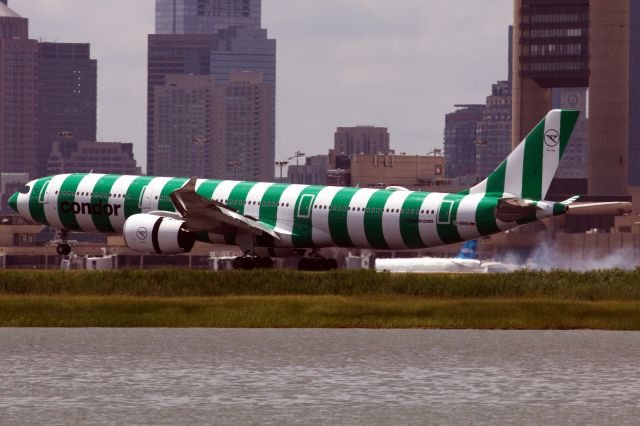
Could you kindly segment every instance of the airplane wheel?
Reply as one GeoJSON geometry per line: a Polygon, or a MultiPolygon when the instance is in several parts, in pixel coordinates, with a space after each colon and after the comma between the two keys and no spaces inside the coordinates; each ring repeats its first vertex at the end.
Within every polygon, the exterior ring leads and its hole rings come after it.
{"type": "Polygon", "coordinates": [[[247,270],[253,270],[255,267],[254,259],[250,257],[244,257],[242,261],[242,269],[247,270]]]}
{"type": "Polygon", "coordinates": [[[302,257],[304,258],[301,258],[298,265],[298,269],[301,271],[307,271],[312,270],[311,267],[312,262],[314,262],[310,259],[306,258],[302,257]]]}
{"type": "Polygon", "coordinates": [[[259,268],[264,269],[272,269],[274,265],[272,259],[268,257],[264,257],[262,258],[258,258],[257,260],[257,264],[259,268]]]}
{"type": "Polygon", "coordinates": [[[236,257],[233,261],[232,266],[234,270],[244,269],[243,268],[244,262],[244,258],[242,257],[236,257]]]}
{"type": "Polygon", "coordinates": [[[71,248],[69,244],[60,244],[56,247],[56,251],[59,255],[63,255],[65,256],[70,254],[71,252],[71,248]]]}

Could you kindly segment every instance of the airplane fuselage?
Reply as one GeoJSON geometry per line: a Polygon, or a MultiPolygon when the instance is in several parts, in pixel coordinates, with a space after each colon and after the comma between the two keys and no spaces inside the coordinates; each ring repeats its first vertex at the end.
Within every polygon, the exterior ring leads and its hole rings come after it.
{"type": "MultiPolygon", "coordinates": [[[[198,194],[246,217],[258,221],[278,233],[279,240],[267,235],[257,236],[257,246],[293,248],[351,247],[384,250],[418,249],[454,243],[504,231],[525,223],[563,212],[555,203],[536,201],[537,211],[513,221],[504,222],[496,218],[496,208],[503,193],[448,193],[342,187],[199,179],[195,187],[198,194]]],[[[169,195],[190,180],[185,178],[92,174],[62,174],[38,179],[29,183],[30,192],[18,194],[12,205],[21,216],[61,230],[122,234],[127,218],[140,213],[177,211],[169,195]]],[[[238,233],[223,227],[217,232],[198,232],[197,240],[215,243],[236,244],[238,233]]]]}

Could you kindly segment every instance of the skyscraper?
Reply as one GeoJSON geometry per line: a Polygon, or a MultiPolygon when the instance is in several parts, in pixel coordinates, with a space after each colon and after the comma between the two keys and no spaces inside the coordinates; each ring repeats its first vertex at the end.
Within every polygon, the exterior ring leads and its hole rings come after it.
{"type": "Polygon", "coordinates": [[[0,5],[0,173],[14,172],[28,173],[33,177],[37,174],[36,165],[38,99],[37,94],[37,61],[38,45],[37,41],[28,39],[28,20],[21,17],[8,7],[6,0],[1,0],[0,5]]]}
{"type": "Polygon", "coordinates": [[[97,81],[97,61],[90,58],[90,45],[86,43],[38,43],[38,141],[37,172],[39,176],[47,175],[47,163],[53,142],[96,141],[97,81]]]}
{"type": "MultiPolygon", "coordinates": [[[[149,35],[149,52],[147,165],[148,173],[158,175],[169,174],[156,162],[155,131],[155,87],[164,85],[168,74],[214,75],[216,85],[223,85],[230,81],[231,74],[236,71],[258,72],[262,77],[262,82],[272,86],[270,117],[272,121],[269,126],[270,149],[264,153],[268,158],[263,161],[270,162],[272,169],[275,158],[275,96],[276,74],[276,41],[268,38],[266,30],[260,28],[261,10],[261,0],[156,0],[156,34],[149,35]]],[[[237,168],[231,174],[220,176],[232,178],[237,173],[237,168]]],[[[227,163],[234,160],[230,158],[223,161],[227,163]]]]}
{"type": "MultiPolygon", "coordinates": [[[[633,0],[514,0],[514,34],[513,77],[513,143],[517,144],[553,104],[553,88],[588,88],[588,104],[582,114],[588,113],[588,191],[591,196],[621,196],[629,194],[629,185],[640,185],[640,126],[640,108],[635,94],[639,92],[637,79],[640,21],[637,2],[633,0]]],[[[556,185],[556,192],[573,193],[571,187],[564,191],[556,185]]]]}
{"type": "Polygon", "coordinates": [[[481,181],[494,171],[511,152],[511,107],[511,81],[499,81],[492,85],[492,93],[487,98],[482,120],[478,122],[476,149],[476,180],[481,181]]]}
{"type": "Polygon", "coordinates": [[[334,151],[336,155],[344,155],[349,156],[359,154],[368,154],[372,155],[381,154],[386,154],[390,152],[390,136],[387,127],[379,127],[363,125],[351,127],[338,127],[334,135],[334,151]]]}
{"type": "Polygon", "coordinates": [[[156,34],[212,34],[224,29],[232,27],[239,27],[259,29],[261,24],[261,0],[156,0],[156,34]]]}
{"type": "Polygon", "coordinates": [[[449,178],[468,177],[475,179],[476,173],[476,147],[478,123],[483,119],[483,114],[486,106],[482,104],[470,104],[468,105],[455,105],[457,111],[445,115],[444,146],[444,152],[446,160],[445,171],[445,176],[449,178]]]}

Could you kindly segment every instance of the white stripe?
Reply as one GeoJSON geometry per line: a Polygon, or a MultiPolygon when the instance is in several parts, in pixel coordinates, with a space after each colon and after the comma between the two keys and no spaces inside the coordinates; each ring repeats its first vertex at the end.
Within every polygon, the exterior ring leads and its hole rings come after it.
{"type": "MultiPolygon", "coordinates": [[[[98,180],[104,176],[104,174],[95,174],[91,173],[82,178],[77,188],[76,195],[73,201],[80,203],[91,203],[91,195],[98,180]],[[83,197],[82,193],[86,194],[83,197]]],[[[85,214],[81,212],[75,215],[79,226],[84,232],[97,232],[98,230],[93,221],[91,210],[85,214]]],[[[105,198],[101,198],[104,205],[108,200],[105,198]]]]}
{"type": "Polygon", "coordinates": [[[405,201],[413,192],[411,191],[397,191],[390,195],[385,204],[385,208],[382,214],[382,228],[385,241],[390,249],[397,250],[407,249],[401,233],[400,218],[401,214],[400,212],[405,201]],[[399,213],[395,211],[399,209],[399,213]],[[385,210],[391,210],[388,212],[385,210]]]}
{"type": "Polygon", "coordinates": [[[542,146],[543,152],[543,160],[541,197],[543,200],[554,177],[560,161],[560,140],[561,110],[553,110],[546,115],[545,122],[545,132],[543,136],[543,142],[542,146]],[[557,134],[556,145],[550,137],[557,134]]]}
{"type": "Polygon", "coordinates": [[[236,185],[240,183],[240,181],[225,180],[220,183],[215,189],[213,193],[212,199],[220,202],[224,204],[227,204],[230,195],[233,189],[236,185]]]}
{"type": "Polygon", "coordinates": [[[329,208],[334,197],[342,188],[333,186],[329,186],[322,189],[318,194],[314,202],[319,208],[312,211],[312,238],[314,245],[319,247],[334,246],[333,240],[332,242],[329,225],[329,208]]]}
{"type": "Polygon", "coordinates": [[[485,194],[486,192],[488,182],[488,178],[470,189],[470,194],[485,194]]]}
{"type": "Polygon", "coordinates": [[[283,247],[293,247],[292,238],[290,234],[293,229],[296,202],[300,194],[308,185],[289,185],[284,191],[280,199],[280,203],[285,203],[285,207],[277,206],[277,218],[275,228],[275,232],[282,231],[281,240],[276,240],[276,246],[283,247]]]}
{"type": "Polygon", "coordinates": [[[478,206],[484,195],[482,194],[475,194],[473,195],[465,196],[460,202],[458,207],[456,219],[457,229],[459,234],[463,239],[468,240],[474,239],[480,237],[481,235],[477,228],[476,219],[476,214],[478,206]]]}
{"type": "Polygon", "coordinates": [[[437,215],[441,201],[449,194],[443,193],[430,193],[425,199],[421,207],[421,211],[424,210],[424,214],[420,213],[420,223],[419,230],[421,239],[426,247],[431,247],[443,244],[437,232],[437,215]]]}
{"type": "Polygon", "coordinates": [[[370,246],[366,236],[364,219],[366,206],[373,194],[379,190],[373,189],[365,188],[356,191],[350,202],[349,206],[352,210],[347,212],[347,227],[349,238],[354,246],[359,247],[366,248],[370,246]]]}
{"type": "Polygon", "coordinates": [[[38,181],[33,181],[28,183],[31,190],[26,194],[18,193],[18,197],[16,201],[17,202],[18,214],[27,220],[34,221],[30,211],[30,206],[29,204],[31,193],[35,184],[38,181]]]}
{"type": "Polygon", "coordinates": [[[250,204],[245,205],[244,212],[244,216],[250,216],[254,218],[259,219],[260,206],[262,199],[268,188],[274,185],[273,183],[260,182],[251,188],[247,195],[247,200],[250,204]],[[255,201],[255,205],[253,204],[255,201]]]}
{"type": "Polygon", "coordinates": [[[118,216],[114,215],[110,216],[110,221],[111,225],[115,231],[120,233],[123,231],[124,223],[126,219],[125,214],[125,198],[130,185],[139,176],[123,175],[118,178],[114,183],[112,189],[112,193],[119,195],[121,195],[113,200],[113,204],[120,205],[120,209],[118,209],[118,216]]]}
{"type": "Polygon", "coordinates": [[[142,208],[142,212],[148,212],[158,210],[158,206],[160,201],[159,197],[160,197],[162,190],[166,185],[166,184],[174,178],[171,177],[156,177],[151,180],[148,184],[143,196],[142,208]]]}
{"type": "Polygon", "coordinates": [[[61,187],[64,182],[71,174],[63,174],[54,176],[49,183],[45,197],[44,213],[47,220],[51,227],[59,229],[64,228],[58,213],[58,199],[59,195],[55,192],[59,192],[61,187]]]}
{"type": "Polygon", "coordinates": [[[522,196],[522,187],[524,164],[524,155],[525,141],[522,141],[511,154],[510,154],[507,159],[504,188],[504,193],[512,195],[518,198],[522,196]]]}

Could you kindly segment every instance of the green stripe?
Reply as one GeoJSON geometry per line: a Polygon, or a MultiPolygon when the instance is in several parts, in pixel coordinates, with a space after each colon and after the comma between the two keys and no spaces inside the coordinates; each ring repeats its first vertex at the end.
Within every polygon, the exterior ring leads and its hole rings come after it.
{"type": "Polygon", "coordinates": [[[561,113],[560,127],[561,125],[560,134],[560,159],[564,153],[570,137],[579,116],[579,111],[563,110],[561,113]]]}
{"type": "Polygon", "coordinates": [[[313,207],[315,203],[315,198],[323,188],[319,186],[308,186],[301,192],[296,201],[294,212],[294,222],[292,240],[294,247],[300,247],[309,248],[314,247],[312,235],[312,218],[315,211],[313,207]],[[310,214],[308,218],[304,217],[299,217],[298,212],[303,195],[314,195],[313,202],[311,203],[309,212],[310,214]]]}
{"type": "Polygon", "coordinates": [[[83,178],[87,176],[87,174],[72,174],[65,179],[61,186],[57,199],[57,204],[58,214],[64,229],[71,230],[81,230],[76,217],[76,216],[70,208],[68,213],[63,213],[61,205],[66,202],[71,206],[75,200],[75,196],[79,185],[83,178]]]}
{"type": "Polygon", "coordinates": [[[538,200],[542,198],[543,147],[544,143],[543,138],[544,138],[545,120],[542,120],[529,134],[525,139],[522,181],[522,198],[538,200]]]}
{"type": "Polygon", "coordinates": [[[141,210],[139,206],[140,198],[143,188],[149,184],[154,177],[148,176],[142,176],[135,179],[129,186],[126,192],[126,198],[124,203],[125,217],[127,218],[135,214],[141,213],[141,210]]]}
{"type": "Polygon", "coordinates": [[[41,179],[40,179],[35,182],[31,191],[29,199],[29,210],[30,214],[34,220],[42,224],[49,225],[45,215],[44,206],[44,199],[45,195],[43,191],[44,184],[51,181],[52,177],[46,177],[41,179]]]}
{"type": "Polygon", "coordinates": [[[383,228],[382,223],[384,208],[388,199],[394,191],[378,190],[372,194],[367,204],[364,217],[364,225],[366,238],[371,246],[378,249],[387,249],[389,248],[384,238],[383,228]]]}
{"type": "Polygon", "coordinates": [[[329,229],[332,240],[336,245],[346,247],[354,246],[348,234],[347,217],[347,210],[352,199],[358,189],[354,188],[341,188],[335,195],[331,202],[330,210],[328,216],[329,229]]]}
{"type": "MultiPolygon", "coordinates": [[[[246,199],[249,192],[257,183],[251,182],[240,182],[234,186],[230,193],[227,205],[231,208],[235,210],[242,215],[244,214],[245,206],[246,199]]],[[[236,240],[236,233],[226,233],[225,236],[225,242],[230,245],[234,245],[236,240]]]]}
{"type": "Polygon", "coordinates": [[[213,194],[215,190],[219,185],[222,182],[218,180],[207,180],[201,184],[198,188],[196,192],[200,195],[210,200],[213,198],[213,194]]]}
{"type": "Polygon", "coordinates": [[[176,211],[170,198],[170,194],[174,191],[182,187],[189,179],[187,178],[173,178],[166,183],[163,187],[161,191],[158,206],[158,210],[167,211],[176,211]]]}
{"type": "Polygon", "coordinates": [[[498,203],[498,198],[490,197],[483,197],[477,206],[475,219],[478,232],[482,235],[486,236],[500,231],[497,225],[495,214],[495,208],[498,203]]]}
{"type": "Polygon", "coordinates": [[[507,160],[505,160],[498,167],[487,179],[487,187],[485,192],[488,194],[493,194],[494,196],[501,197],[504,193],[506,170],[507,164],[507,160]]]}
{"type": "Polygon", "coordinates": [[[437,223],[437,231],[441,241],[445,244],[449,244],[461,241],[463,240],[458,233],[456,222],[458,208],[461,201],[464,196],[457,194],[449,194],[444,197],[438,210],[438,222],[442,217],[442,213],[439,208],[446,202],[451,202],[453,203],[448,223],[437,223]]]}
{"type": "Polygon", "coordinates": [[[421,238],[419,229],[420,225],[419,218],[420,214],[420,210],[426,197],[428,196],[428,193],[422,192],[413,192],[407,197],[402,206],[400,217],[400,229],[402,238],[405,244],[409,248],[421,248],[425,246],[421,238]]]}
{"type": "MultiPolygon", "coordinates": [[[[98,203],[102,200],[104,204],[109,202],[109,195],[115,182],[121,175],[105,175],[97,181],[93,189],[89,190],[94,194],[91,198],[91,204],[98,203]]],[[[92,214],[92,220],[97,229],[102,232],[115,232],[111,224],[109,216],[105,215],[96,215],[92,214]]]]}
{"type": "MultiPolygon", "coordinates": [[[[262,199],[259,211],[259,221],[273,228],[276,224],[278,207],[282,194],[289,185],[287,184],[273,184],[265,192],[262,199]]],[[[273,237],[267,235],[258,236],[258,245],[266,247],[269,247],[274,245],[273,237]]]]}

